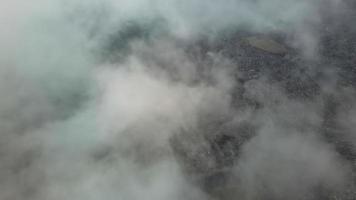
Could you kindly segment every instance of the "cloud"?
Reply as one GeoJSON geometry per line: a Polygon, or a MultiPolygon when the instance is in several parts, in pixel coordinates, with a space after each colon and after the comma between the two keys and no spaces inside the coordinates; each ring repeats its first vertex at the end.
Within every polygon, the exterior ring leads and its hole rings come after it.
{"type": "MultiPolygon", "coordinates": [[[[338,82],[333,70],[321,70],[336,81],[326,83],[322,78],[313,80],[323,88],[313,99],[296,99],[288,95],[283,84],[269,77],[268,63],[259,78],[239,80],[243,75],[243,66],[239,66],[237,58],[228,57],[224,51],[213,46],[226,40],[235,52],[244,50],[233,44],[236,32],[269,36],[280,32],[282,41],[293,52],[281,59],[286,59],[296,53],[296,67],[315,64],[324,59],[321,49],[321,28],[325,16],[320,7],[333,7],[333,12],[327,17],[343,15],[342,2],[279,0],[260,1],[234,0],[224,0],[220,2],[196,0],[188,1],[164,0],[150,1],[143,0],[125,1],[99,0],[79,1],[56,0],[28,2],[4,0],[0,12],[0,41],[2,45],[0,56],[0,149],[0,199],[69,199],[122,199],[126,200],[145,199],[188,199],[195,200],[215,198],[205,185],[209,177],[200,182],[198,175],[209,176],[220,170],[219,155],[239,155],[231,164],[226,182],[233,184],[232,195],[244,199],[255,199],[269,197],[276,199],[313,199],[324,192],[334,194],[341,193],[349,188],[350,165],[333,143],[324,138],[325,112],[328,96],[337,96],[338,103],[345,101],[347,105],[339,107],[332,118],[345,130],[345,138],[355,141],[352,133],[354,109],[348,107],[354,98],[349,90],[336,92],[338,82]],[[194,175],[185,168],[189,161],[209,165],[206,175],[204,170],[194,175]],[[225,137],[238,142],[238,152],[229,152],[233,149],[218,146],[226,144],[225,137]],[[182,143],[182,152],[176,152],[175,139],[182,143]],[[187,159],[182,161],[179,157],[179,153],[186,155],[187,159]]],[[[308,76],[313,77],[321,69],[317,67],[305,72],[308,76]]]]}

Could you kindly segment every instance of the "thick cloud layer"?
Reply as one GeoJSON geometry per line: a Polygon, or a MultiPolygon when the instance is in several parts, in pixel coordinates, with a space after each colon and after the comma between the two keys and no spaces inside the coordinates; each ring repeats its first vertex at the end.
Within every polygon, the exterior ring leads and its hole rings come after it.
{"type": "Polygon", "coordinates": [[[353,78],[344,78],[348,58],[353,51],[352,47],[344,54],[344,40],[356,41],[346,35],[356,32],[351,24],[338,24],[344,18],[355,19],[349,1],[270,0],[266,1],[228,0],[218,1],[135,0],[131,1],[111,0],[68,1],[64,0],[37,0],[30,3],[17,0],[4,0],[0,10],[0,94],[0,199],[73,200],[121,199],[126,200],[146,199],[150,200],[183,199],[199,200],[206,199],[352,199],[356,197],[355,163],[356,137],[353,131],[355,123],[354,85],[343,83],[353,78]],[[250,36],[271,38],[285,45],[286,55],[271,55],[267,52],[258,53],[247,44],[250,36]],[[323,41],[331,35],[330,43],[323,41]]]}

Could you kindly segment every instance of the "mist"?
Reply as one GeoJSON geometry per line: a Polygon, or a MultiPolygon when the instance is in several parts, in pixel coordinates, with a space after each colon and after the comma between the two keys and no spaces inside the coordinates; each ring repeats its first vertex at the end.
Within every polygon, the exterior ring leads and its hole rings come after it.
{"type": "Polygon", "coordinates": [[[356,4],[348,0],[225,0],[221,1],[203,0],[180,1],[172,0],[131,0],[90,0],[86,1],[40,0],[25,2],[18,0],[3,0],[0,12],[0,129],[0,200],[118,200],[183,200],[277,199],[305,200],[334,199],[351,200],[356,198],[356,138],[355,129],[356,43],[356,4]]]}

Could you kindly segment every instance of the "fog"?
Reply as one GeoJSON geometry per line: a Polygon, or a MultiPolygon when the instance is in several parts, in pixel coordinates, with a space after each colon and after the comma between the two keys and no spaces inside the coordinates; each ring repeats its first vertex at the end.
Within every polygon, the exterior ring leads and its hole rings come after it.
{"type": "Polygon", "coordinates": [[[0,10],[0,139],[0,200],[114,200],[165,200],[296,199],[356,199],[356,185],[355,82],[356,50],[355,3],[345,0],[224,0],[220,1],[204,0],[179,1],[173,0],[90,0],[86,1],[48,0],[25,2],[18,0],[3,0],[0,10]]]}

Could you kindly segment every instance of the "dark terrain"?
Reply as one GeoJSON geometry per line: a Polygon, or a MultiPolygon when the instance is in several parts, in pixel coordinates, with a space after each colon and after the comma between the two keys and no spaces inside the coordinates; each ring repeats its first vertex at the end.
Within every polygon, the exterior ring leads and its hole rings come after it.
{"type": "MultiPolygon", "coordinates": [[[[269,84],[277,85],[286,93],[288,100],[304,103],[316,101],[322,101],[322,125],[316,128],[326,142],[330,144],[342,158],[352,166],[352,173],[347,187],[343,190],[336,193],[327,189],[315,190],[313,195],[301,197],[278,197],[268,191],[256,199],[309,199],[322,200],[326,199],[349,200],[356,199],[356,152],[351,141],[344,137],[347,131],[355,130],[345,130],[336,118],[339,112],[343,112],[347,109],[354,106],[349,94],[341,91],[354,91],[356,87],[356,12],[349,12],[341,15],[323,19],[323,25],[319,28],[320,35],[319,57],[315,59],[307,59],[296,49],[291,46],[287,42],[288,35],[282,32],[270,32],[266,33],[241,31],[231,32],[215,40],[201,40],[187,48],[187,52],[193,57],[208,59],[207,52],[214,52],[222,55],[232,60],[235,66],[234,73],[236,73],[235,79],[239,84],[234,89],[232,104],[237,113],[242,110],[249,110],[257,115],[259,110],[272,105],[265,104],[264,100],[252,98],[245,94],[245,86],[250,81],[257,80],[262,78],[269,84]],[[249,39],[267,41],[267,47],[253,44],[249,39]],[[334,81],[332,91],[326,91],[321,84],[334,81]]],[[[233,196],[239,196],[238,189],[234,189],[236,185],[231,184],[231,179],[235,179],[230,169],[239,159],[240,147],[256,135],[256,128],[253,123],[245,122],[232,125],[230,119],[213,119],[208,124],[202,123],[200,130],[184,130],[189,131],[195,131],[201,134],[200,138],[190,138],[188,133],[179,134],[171,140],[174,151],[183,168],[192,180],[199,183],[204,190],[222,199],[234,199],[233,196]],[[200,146],[192,148],[193,144],[200,146]],[[201,161],[214,163],[205,163],[201,161]]],[[[356,11],[356,4],[351,1],[347,3],[351,11],[356,11]]]]}

